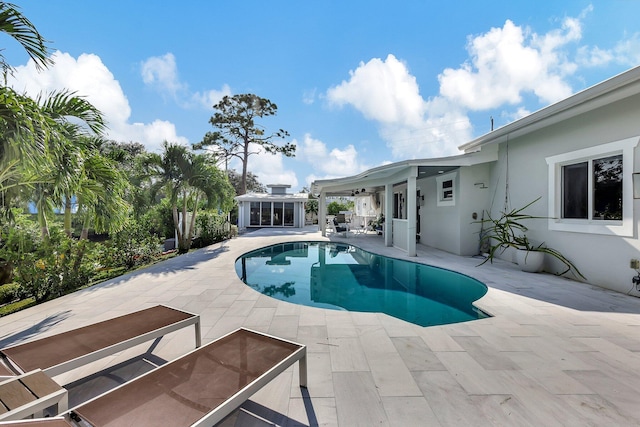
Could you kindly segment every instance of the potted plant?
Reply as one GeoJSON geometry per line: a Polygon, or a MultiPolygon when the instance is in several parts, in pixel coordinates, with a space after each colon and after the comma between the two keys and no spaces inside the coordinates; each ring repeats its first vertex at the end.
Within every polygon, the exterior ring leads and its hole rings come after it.
{"type": "Polygon", "coordinates": [[[509,248],[513,248],[517,251],[516,256],[518,263],[523,271],[536,272],[541,271],[545,253],[557,259],[565,265],[566,269],[556,275],[563,275],[570,271],[575,275],[585,279],[575,265],[557,250],[546,246],[544,242],[538,245],[531,243],[525,233],[529,230],[522,222],[527,220],[538,219],[549,219],[545,217],[533,216],[522,212],[541,198],[539,198],[524,206],[507,212],[502,211],[499,217],[495,218],[491,217],[490,213],[486,212],[487,218],[477,221],[483,225],[481,233],[481,245],[486,244],[488,248],[487,257],[480,265],[482,265],[488,261],[492,262],[497,253],[501,253],[509,248]]]}
{"type": "Polygon", "coordinates": [[[384,214],[381,213],[378,218],[374,221],[373,221],[371,225],[374,231],[375,230],[376,231],[378,235],[382,235],[384,230],[384,223],[385,221],[384,214]]]}

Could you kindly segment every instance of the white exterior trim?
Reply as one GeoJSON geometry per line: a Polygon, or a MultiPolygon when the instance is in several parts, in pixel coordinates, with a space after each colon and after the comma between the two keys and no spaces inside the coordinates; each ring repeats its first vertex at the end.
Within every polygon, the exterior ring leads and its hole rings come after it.
{"type": "Polygon", "coordinates": [[[634,149],[640,140],[640,135],[629,138],[545,158],[548,165],[548,213],[549,218],[548,225],[550,230],[633,237],[633,187],[632,178],[634,162],[634,149]],[[582,161],[617,154],[623,154],[623,221],[605,221],[597,220],[565,219],[561,218],[562,198],[562,191],[561,186],[562,182],[561,173],[562,166],[582,161]]]}
{"type": "Polygon", "coordinates": [[[455,206],[457,197],[457,178],[458,172],[456,171],[451,173],[441,175],[436,177],[437,193],[437,206],[440,207],[451,206],[455,206]],[[443,191],[442,184],[447,181],[452,181],[452,195],[451,199],[445,199],[443,196],[443,191]]]}

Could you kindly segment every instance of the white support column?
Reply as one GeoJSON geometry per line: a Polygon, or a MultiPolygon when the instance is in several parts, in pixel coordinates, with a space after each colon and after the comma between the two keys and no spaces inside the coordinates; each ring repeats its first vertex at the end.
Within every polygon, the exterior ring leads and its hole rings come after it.
{"type": "Polygon", "coordinates": [[[408,256],[417,256],[416,243],[417,219],[417,187],[416,183],[417,173],[417,166],[412,166],[407,181],[407,250],[408,256]]]}
{"type": "Polygon", "coordinates": [[[326,237],[326,194],[323,192],[321,192],[318,199],[318,226],[320,230],[323,237],[326,237]]]}
{"type": "Polygon", "coordinates": [[[393,235],[392,231],[393,217],[393,205],[394,201],[393,188],[393,184],[386,184],[385,187],[384,214],[385,218],[384,227],[384,240],[386,246],[393,246],[393,235]]]}

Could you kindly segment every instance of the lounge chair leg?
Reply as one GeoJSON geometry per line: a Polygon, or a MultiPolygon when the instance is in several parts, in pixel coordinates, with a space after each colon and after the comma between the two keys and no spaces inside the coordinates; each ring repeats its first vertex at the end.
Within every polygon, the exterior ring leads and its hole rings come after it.
{"type": "Polygon", "coordinates": [[[200,348],[201,346],[201,335],[200,320],[198,319],[194,326],[195,326],[195,346],[196,348],[200,348]]]}
{"type": "Polygon", "coordinates": [[[299,377],[300,387],[308,388],[307,387],[307,361],[306,350],[305,348],[305,353],[303,357],[299,360],[299,377]]]}

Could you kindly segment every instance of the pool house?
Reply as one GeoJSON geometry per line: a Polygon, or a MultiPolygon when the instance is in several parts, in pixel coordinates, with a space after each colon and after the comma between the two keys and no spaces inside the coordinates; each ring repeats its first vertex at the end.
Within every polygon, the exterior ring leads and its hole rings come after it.
{"type": "Polygon", "coordinates": [[[287,193],[287,189],[291,186],[287,184],[272,184],[266,186],[271,189],[271,193],[248,193],[235,198],[238,204],[238,229],[273,227],[298,228],[305,226],[305,204],[308,199],[308,193],[297,193],[293,194],[287,193]]]}

